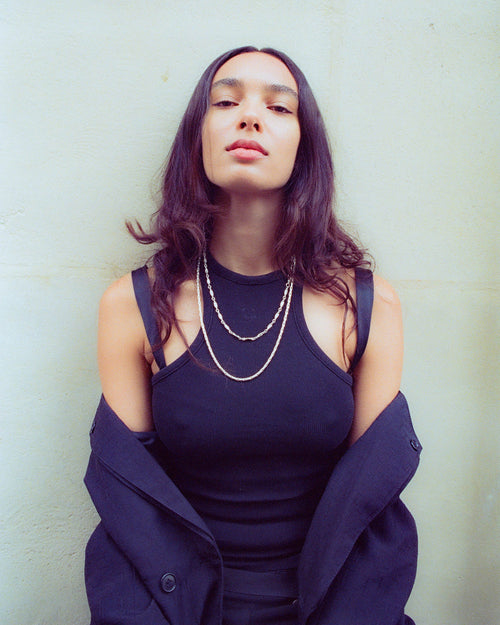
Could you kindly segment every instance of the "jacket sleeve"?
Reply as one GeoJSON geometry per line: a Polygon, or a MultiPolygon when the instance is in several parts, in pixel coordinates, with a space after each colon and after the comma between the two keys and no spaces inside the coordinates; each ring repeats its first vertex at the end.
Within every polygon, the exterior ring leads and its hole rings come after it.
{"type": "Polygon", "coordinates": [[[413,621],[403,613],[415,579],[417,558],[417,534],[414,519],[400,498],[401,493],[416,471],[421,447],[413,428],[404,396],[400,393],[378,417],[369,429],[338,461],[316,511],[307,536],[299,565],[299,612],[301,625],[412,625],[413,621]]]}
{"type": "Polygon", "coordinates": [[[221,598],[221,559],[213,539],[196,512],[168,476],[161,464],[162,452],[155,435],[134,436],[102,398],[90,431],[92,449],[84,480],[101,522],[89,541],[86,553],[86,580],[88,600],[92,616],[91,625],[216,625],[221,598]]]}
{"type": "Polygon", "coordinates": [[[411,592],[416,572],[417,533],[413,517],[399,497],[395,497],[365,529],[356,541],[350,554],[329,588],[320,609],[313,620],[314,624],[340,623],[348,625],[415,625],[413,620],[402,611],[411,592]]]}
{"type": "Polygon", "coordinates": [[[158,605],[143,583],[134,567],[107,533],[100,522],[87,543],[85,563],[85,580],[91,616],[90,625],[168,625],[158,605]]]}

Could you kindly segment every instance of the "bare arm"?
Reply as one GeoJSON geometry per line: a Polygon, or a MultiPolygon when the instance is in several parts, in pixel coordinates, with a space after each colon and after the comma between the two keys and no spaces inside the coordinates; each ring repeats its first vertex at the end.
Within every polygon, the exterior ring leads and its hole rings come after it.
{"type": "Polygon", "coordinates": [[[374,301],[370,333],[366,349],[359,363],[354,372],[354,398],[355,402],[354,419],[349,439],[350,444],[354,443],[369,427],[378,415],[394,398],[399,390],[402,372],[403,354],[403,336],[401,307],[397,295],[391,286],[384,280],[378,276],[374,276],[374,301]]]}
{"type": "Polygon", "coordinates": [[[130,273],[111,285],[102,296],[99,310],[98,355],[99,370],[103,393],[109,405],[132,431],[146,431],[154,429],[151,413],[151,391],[150,382],[151,372],[149,364],[145,356],[147,340],[141,316],[135,299],[131,277],[130,273]]]}

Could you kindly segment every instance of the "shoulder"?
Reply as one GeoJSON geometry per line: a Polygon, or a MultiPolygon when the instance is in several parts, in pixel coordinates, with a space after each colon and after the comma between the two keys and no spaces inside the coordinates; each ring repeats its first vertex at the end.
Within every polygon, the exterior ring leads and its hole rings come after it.
{"type": "Polygon", "coordinates": [[[128,427],[134,430],[147,430],[152,428],[150,397],[150,361],[152,357],[148,350],[146,332],[135,296],[131,274],[127,274],[114,282],[107,288],[101,299],[99,310],[98,339],[98,362],[103,393],[109,405],[128,427]]]}
{"type": "Polygon", "coordinates": [[[369,340],[367,350],[373,347],[374,343],[385,342],[389,345],[394,342],[398,343],[402,341],[402,313],[400,300],[396,291],[390,283],[379,275],[373,275],[374,293],[372,316],[369,340]]]}
{"type": "Polygon", "coordinates": [[[132,274],[128,273],[112,283],[104,292],[101,298],[99,308],[99,328],[114,335],[121,334],[130,338],[135,338],[142,341],[143,337],[141,317],[135,295],[132,278],[132,274]]]}
{"type": "Polygon", "coordinates": [[[398,392],[401,381],[403,358],[403,335],[401,305],[397,294],[393,287],[385,280],[379,276],[374,276],[374,296],[370,330],[368,340],[365,351],[353,373],[355,408],[353,426],[350,437],[351,443],[361,436],[385,407],[391,402],[398,392]]]}
{"type": "Polygon", "coordinates": [[[106,309],[120,307],[129,305],[135,300],[133,289],[132,274],[128,273],[115,281],[105,290],[101,298],[100,306],[106,309]]]}
{"type": "MultiPolygon", "coordinates": [[[[113,282],[104,292],[100,301],[100,310],[106,312],[137,313],[138,309],[137,301],[132,276],[133,272],[129,272],[113,282]]],[[[148,267],[148,272],[149,282],[151,283],[153,279],[153,270],[148,267]]]]}
{"type": "Polygon", "coordinates": [[[377,302],[398,307],[400,306],[399,298],[397,292],[390,283],[378,274],[373,274],[374,288],[374,297],[377,302]]]}

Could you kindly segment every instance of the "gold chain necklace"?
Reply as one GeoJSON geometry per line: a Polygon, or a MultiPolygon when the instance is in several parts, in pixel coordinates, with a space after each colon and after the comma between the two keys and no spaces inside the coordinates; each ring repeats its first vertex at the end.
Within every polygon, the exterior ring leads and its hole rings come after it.
{"type": "MultiPolygon", "coordinates": [[[[198,308],[201,327],[206,344],[211,357],[218,369],[227,377],[238,382],[245,382],[253,380],[262,374],[269,365],[277,350],[281,340],[289,313],[293,290],[293,279],[289,277],[290,285],[287,295],[285,312],[280,330],[274,346],[268,358],[262,367],[255,373],[246,377],[237,377],[225,370],[216,357],[210,342],[208,336],[204,322],[201,297],[201,291],[200,270],[201,258],[199,258],[197,265],[196,283],[197,289],[198,308]]],[[[296,264],[293,261],[293,266],[296,264]]]]}
{"type": "Polygon", "coordinates": [[[278,308],[273,318],[263,331],[259,332],[256,336],[246,337],[241,336],[232,330],[226,322],[223,317],[215,297],[208,271],[208,265],[205,251],[203,254],[204,267],[207,284],[209,292],[214,308],[219,319],[224,328],[226,329],[229,334],[241,341],[254,341],[265,335],[273,326],[276,322],[280,314],[287,299],[287,295],[292,286],[293,281],[291,277],[288,278],[283,295],[278,308]]]}

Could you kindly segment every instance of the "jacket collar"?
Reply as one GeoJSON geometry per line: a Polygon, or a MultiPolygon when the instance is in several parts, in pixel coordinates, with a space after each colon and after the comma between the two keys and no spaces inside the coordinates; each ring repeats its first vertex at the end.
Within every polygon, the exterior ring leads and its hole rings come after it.
{"type": "Polygon", "coordinates": [[[313,612],[326,594],[329,586],[341,568],[362,532],[379,513],[401,492],[413,475],[418,465],[421,447],[412,425],[407,404],[403,395],[399,393],[396,397],[375,420],[368,430],[346,451],[335,468],[317,508],[306,539],[299,565],[300,594],[305,599],[301,610],[306,616],[313,612]]]}
{"type": "Polygon", "coordinates": [[[166,509],[185,525],[189,526],[200,535],[216,546],[213,536],[203,521],[176,486],[133,433],[113,411],[102,395],[90,432],[90,441],[93,454],[119,479],[135,490],[139,491],[149,499],[153,499],[160,506],[166,509]]]}

